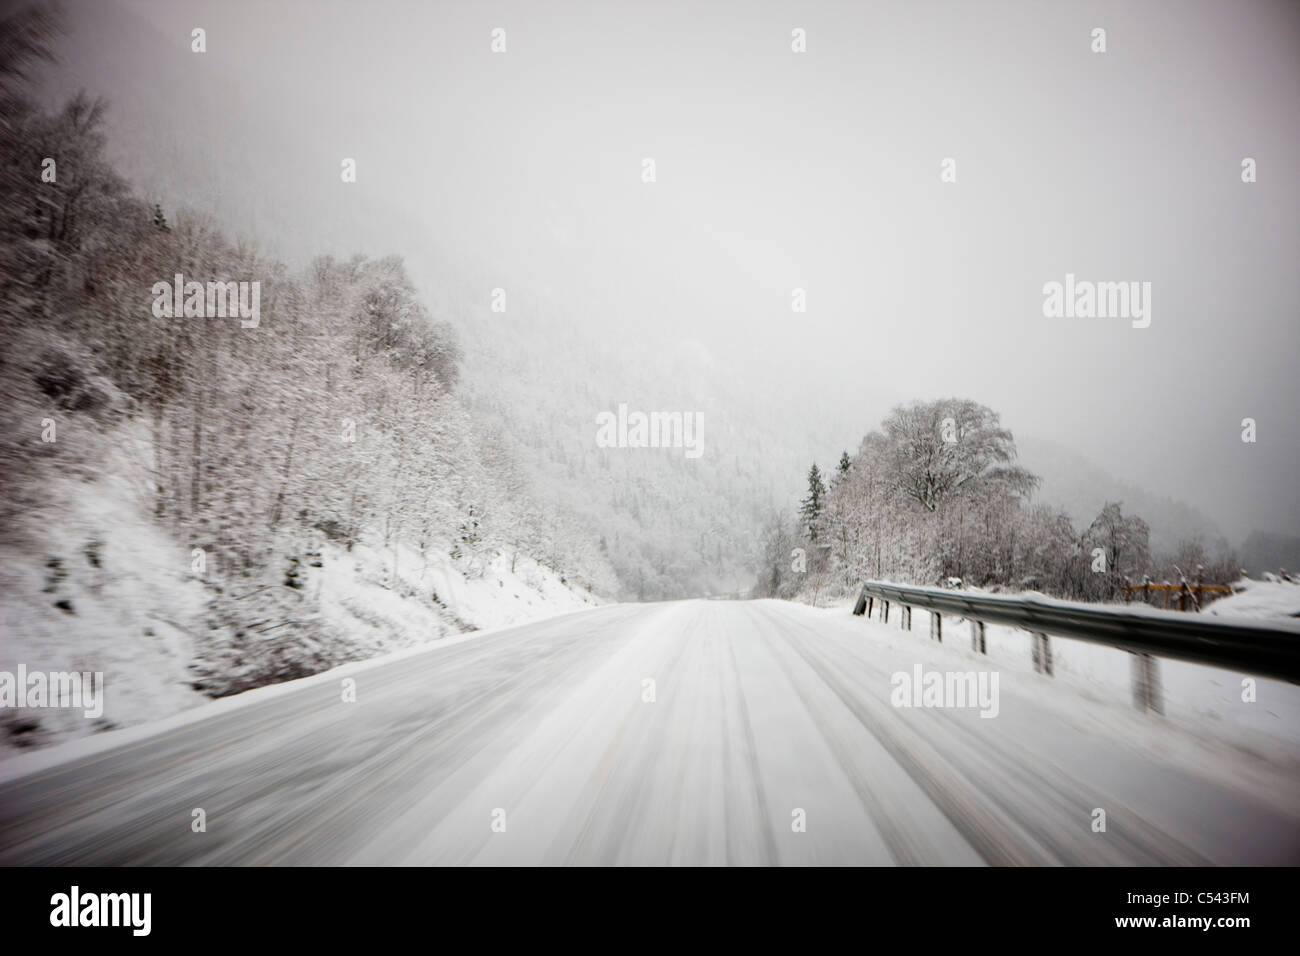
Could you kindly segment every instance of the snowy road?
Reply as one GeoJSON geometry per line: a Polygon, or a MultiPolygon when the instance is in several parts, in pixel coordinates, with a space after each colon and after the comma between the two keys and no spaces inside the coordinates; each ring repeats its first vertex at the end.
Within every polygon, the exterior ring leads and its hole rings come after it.
{"type": "Polygon", "coordinates": [[[321,680],[0,784],[0,864],[1163,864],[1300,862],[1300,806],[1295,765],[1232,748],[1204,747],[1191,735],[1106,702],[1085,700],[1037,675],[1003,675],[997,716],[988,720],[972,709],[892,707],[890,675],[915,668],[973,670],[992,666],[963,649],[873,621],[776,602],[692,602],[604,607],[479,636],[355,672],[356,702],[343,702],[340,680],[321,680]],[[195,808],[206,816],[206,832],[192,832],[195,808]],[[1097,808],[1106,811],[1106,832],[1092,830],[1097,808]]]}

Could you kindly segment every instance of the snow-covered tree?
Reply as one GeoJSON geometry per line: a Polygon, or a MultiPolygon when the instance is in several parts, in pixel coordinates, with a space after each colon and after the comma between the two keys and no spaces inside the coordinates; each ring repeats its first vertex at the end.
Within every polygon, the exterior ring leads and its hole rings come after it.
{"type": "Polygon", "coordinates": [[[801,503],[800,512],[803,521],[804,533],[811,542],[817,542],[820,529],[820,522],[824,507],[824,501],[826,494],[826,488],[819,467],[814,463],[811,467],[808,474],[808,493],[801,503]]]}

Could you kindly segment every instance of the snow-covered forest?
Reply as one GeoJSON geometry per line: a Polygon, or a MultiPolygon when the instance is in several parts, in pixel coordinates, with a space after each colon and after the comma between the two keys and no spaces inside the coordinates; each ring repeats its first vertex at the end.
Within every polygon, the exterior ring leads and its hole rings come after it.
{"type": "Polygon", "coordinates": [[[845,595],[867,578],[924,584],[958,581],[971,586],[1039,591],[1073,599],[1108,601],[1122,599],[1123,585],[1145,580],[1226,584],[1239,578],[1242,568],[1238,555],[1222,537],[1209,543],[1194,535],[1167,552],[1152,553],[1149,524],[1139,515],[1125,512],[1122,501],[1108,501],[1081,530],[1061,508],[1032,500],[1040,479],[1018,464],[1014,437],[994,410],[967,399],[948,399],[900,406],[863,439],[856,455],[846,451],[826,473],[814,462],[807,475],[807,492],[796,514],[774,514],[765,529],[758,593],[770,596],[845,595]]]}
{"type": "Polygon", "coordinates": [[[499,604],[578,607],[618,588],[591,530],[530,494],[530,482],[499,435],[476,420],[457,393],[461,354],[453,329],[420,302],[400,258],[320,258],[292,272],[266,252],[221,232],[207,216],[145,201],[105,158],[104,102],[80,95],[50,115],[24,98],[24,75],[46,55],[54,24],[45,8],[33,8],[5,23],[0,141],[0,413],[0,543],[7,658],[45,637],[66,646],[66,662],[109,663],[94,648],[104,640],[108,659],[148,670],[146,659],[169,640],[190,649],[167,679],[215,696],[308,673],[388,647],[507,620],[510,615],[472,613],[483,602],[460,593],[476,582],[499,604]],[[418,608],[423,615],[406,635],[385,616],[382,599],[358,595],[340,611],[331,564],[418,608]],[[259,283],[258,315],[208,316],[210,283],[259,283]],[[156,283],[170,287],[177,275],[204,283],[178,314],[157,307],[156,283]],[[138,571],[133,594],[124,582],[138,571]],[[150,556],[165,567],[143,568],[150,556]]]}

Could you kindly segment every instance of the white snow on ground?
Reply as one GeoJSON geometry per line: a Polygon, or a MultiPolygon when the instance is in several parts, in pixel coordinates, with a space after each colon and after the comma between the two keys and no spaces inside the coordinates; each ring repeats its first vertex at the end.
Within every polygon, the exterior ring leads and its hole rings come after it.
{"type": "MultiPolygon", "coordinates": [[[[162,718],[210,700],[193,688],[194,635],[203,629],[209,590],[191,571],[191,557],[148,515],[148,490],[122,476],[140,473],[125,462],[88,484],[71,478],[39,531],[38,549],[0,548],[0,671],[75,671],[104,673],[104,713],[98,720],[87,719],[81,709],[0,708],[0,759],[35,747],[162,718]]],[[[556,573],[521,554],[515,561],[492,551],[455,561],[448,556],[450,541],[431,547],[428,559],[408,547],[397,550],[397,575],[392,575],[393,550],[375,543],[347,549],[327,544],[321,548],[322,568],[302,568],[303,590],[320,598],[320,624],[343,636],[360,657],[371,657],[469,631],[525,622],[598,604],[596,597],[561,581],[556,573]]]]}
{"type": "Polygon", "coordinates": [[[216,699],[200,698],[200,702],[167,715],[108,733],[70,737],[55,745],[38,749],[28,748],[16,753],[9,751],[8,759],[0,759],[0,783],[39,773],[66,763],[82,761],[107,751],[142,741],[312,687],[329,684],[335,686],[345,677],[358,677],[374,669],[496,633],[507,628],[493,628],[449,637],[343,664],[310,676],[263,686],[245,692],[216,699]]]}
{"type": "Polygon", "coordinates": [[[465,630],[499,627],[593,606],[600,602],[592,595],[561,583],[556,573],[521,555],[512,573],[510,557],[492,553],[481,560],[456,562],[447,557],[445,547],[426,560],[415,550],[403,545],[397,549],[396,586],[392,586],[394,549],[357,544],[351,551],[332,545],[322,547],[322,568],[304,568],[305,591],[319,598],[327,622],[345,632],[353,643],[381,652],[408,647],[465,630]]]}
{"type": "Polygon", "coordinates": [[[87,720],[80,709],[0,709],[0,757],[17,749],[141,722],[191,706],[205,699],[190,688],[187,667],[192,654],[188,627],[202,616],[206,589],[189,574],[189,558],[157,526],[141,518],[134,504],[134,490],[122,478],[108,475],[90,485],[67,489],[69,506],[53,513],[36,551],[0,550],[0,671],[15,672],[20,663],[30,671],[104,672],[105,710],[100,720],[87,720]]]}
{"type": "Polygon", "coordinates": [[[1273,623],[1285,622],[1293,627],[1300,618],[1300,583],[1283,579],[1270,573],[1264,580],[1244,579],[1233,585],[1241,590],[1208,604],[1201,613],[1224,618],[1245,618],[1273,623]]]}
{"type": "MultiPolygon", "coordinates": [[[[1178,767],[1231,788],[1244,788],[1289,814],[1293,812],[1300,789],[1300,685],[1259,679],[1255,704],[1241,701],[1241,674],[1165,660],[1159,663],[1164,690],[1165,715],[1141,713],[1132,704],[1128,653],[1076,641],[1052,638],[1055,674],[1052,678],[1033,672],[1029,634],[1010,627],[986,627],[986,656],[972,650],[970,623],[945,616],[942,646],[929,639],[929,613],[916,608],[911,632],[900,629],[896,610],[888,623],[850,616],[847,607],[822,610],[824,633],[849,635],[862,642],[863,653],[896,659],[904,654],[932,670],[976,671],[993,668],[1000,672],[1001,712],[992,725],[1015,720],[1026,742],[1034,736],[1034,710],[1079,729],[1088,737],[1122,749],[1160,768],[1178,767]]],[[[1066,756],[1050,735],[1036,742],[1045,760],[1066,756]]],[[[1115,769],[1099,763],[1082,777],[1098,783],[1115,769]]]]}
{"type": "MultiPolygon", "coordinates": [[[[1162,659],[1158,663],[1166,720],[1245,748],[1282,753],[1300,763],[1300,686],[1201,665],[1162,659]],[[1255,701],[1243,701],[1244,679],[1255,681],[1255,701]]],[[[1115,705],[1129,705],[1132,698],[1131,653],[1069,638],[1051,637],[1055,681],[1086,698],[1115,705]]],[[[1300,641],[1300,585],[1268,574],[1264,580],[1243,579],[1235,585],[1242,590],[1208,604],[1202,613],[1224,619],[1240,618],[1244,622],[1294,631],[1300,641]]],[[[986,625],[987,659],[1003,670],[1033,675],[1032,640],[1029,632],[1009,626],[986,625]]],[[[943,616],[943,643],[972,655],[971,622],[956,616],[943,616]]],[[[1186,613],[1139,605],[1114,605],[1115,611],[1150,616],[1182,616],[1186,613]]],[[[919,608],[913,611],[912,635],[930,639],[930,613],[919,608]]],[[[1027,596],[1039,603],[1072,604],[1036,593],[1027,596]]],[[[834,610],[846,613],[855,601],[836,601],[834,610]]],[[[888,627],[899,627],[898,608],[893,609],[888,627]]]]}
{"type": "MultiPolygon", "coordinates": [[[[1068,707],[1083,700],[1108,706],[1117,714],[1131,709],[1137,728],[1177,726],[1185,732],[1258,753],[1269,754],[1300,769],[1300,687],[1284,682],[1255,677],[1255,702],[1242,701],[1243,680],[1251,675],[1172,660],[1158,660],[1165,712],[1163,719],[1140,715],[1132,705],[1131,653],[1067,638],[1051,637],[1054,673],[1052,678],[1034,673],[1030,632],[1007,626],[986,625],[986,656],[973,652],[971,622],[957,617],[943,616],[943,649],[1008,674],[1023,674],[1049,706],[1068,707]]],[[[901,630],[896,607],[886,628],[906,641],[922,640],[930,644],[930,612],[914,608],[911,632],[901,630]]],[[[851,603],[830,609],[834,615],[846,614],[851,603]]],[[[1292,626],[1284,619],[1269,622],[1292,626]]],[[[1153,609],[1135,608],[1143,613],[1153,609]]]]}
{"type": "Polygon", "coordinates": [[[1238,724],[1138,714],[1123,694],[1097,693],[1069,675],[1045,678],[1011,654],[975,655],[955,627],[942,645],[896,625],[777,601],[691,601],[600,608],[449,646],[435,646],[257,692],[256,707],[218,701],[200,722],[182,714],[151,734],[142,727],[59,748],[69,753],[119,738],[94,764],[23,757],[25,777],[5,784],[14,799],[0,807],[0,861],[50,864],[284,865],[497,863],[660,864],[842,863],[1291,864],[1297,859],[1297,745],[1255,730],[1247,747],[1224,736],[1246,736],[1238,724]],[[902,708],[891,701],[892,674],[920,665],[927,671],[999,671],[999,709],[994,720],[968,709],[902,708]],[[199,806],[221,823],[197,841],[176,838],[176,820],[157,808],[199,806]],[[365,674],[356,703],[339,701],[338,674],[365,674]],[[1097,806],[1107,810],[1110,829],[1100,836],[1088,825],[1097,806]],[[509,814],[509,831],[488,830],[496,807],[509,814]],[[792,828],[795,811],[806,815],[807,831],[792,828]]]}

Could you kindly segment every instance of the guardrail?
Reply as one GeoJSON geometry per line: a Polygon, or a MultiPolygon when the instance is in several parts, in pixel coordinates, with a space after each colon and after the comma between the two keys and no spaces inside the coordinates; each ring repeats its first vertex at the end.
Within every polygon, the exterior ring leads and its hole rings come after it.
{"type": "Polygon", "coordinates": [[[1053,671],[1049,634],[1117,648],[1134,654],[1133,679],[1134,702],[1139,709],[1163,712],[1156,658],[1176,659],[1300,684],[1300,631],[1227,621],[1195,615],[1155,611],[1143,613],[1120,607],[1065,603],[1033,595],[1006,596],[897,585],[871,581],[863,585],[853,614],[870,616],[873,604],[880,602],[880,618],[887,623],[891,604],[899,604],[901,627],[911,630],[911,608],[918,607],[931,611],[931,637],[942,642],[944,614],[971,621],[973,650],[985,654],[985,624],[1003,624],[1031,632],[1035,670],[1050,676],[1053,671]]]}

